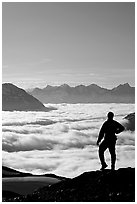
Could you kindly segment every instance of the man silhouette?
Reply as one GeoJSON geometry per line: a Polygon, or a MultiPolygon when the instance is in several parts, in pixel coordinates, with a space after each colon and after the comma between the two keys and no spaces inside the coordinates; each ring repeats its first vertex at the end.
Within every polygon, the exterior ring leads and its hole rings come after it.
{"type": "Polygon", "coordinates": [[[107,165],[104,158],[104,153],[107,148],[108,148],[111,156],[111,169],[114,170],[115,170],[115,163],[116,159],[115,146],[117,138],[115,134],[119,134],[120,132],[124,131],[125,128],[119,123],[117,121],[113,120],[114,114],[113,112],[109,112],[107,115],[108,118],[104,123],[101,128],[97,142],[97,145],[99,145],[99,157],[102,165],[101,170],[104,170],[107,166],[107,165]],[[103,138],[105,138],[104,139],[100,145],[100,143],[103,138]]]}

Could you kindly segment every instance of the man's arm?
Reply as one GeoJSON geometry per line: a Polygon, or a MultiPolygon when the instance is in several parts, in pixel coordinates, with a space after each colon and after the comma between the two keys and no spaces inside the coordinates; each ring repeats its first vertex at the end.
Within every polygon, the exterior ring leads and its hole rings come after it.
{"type": "Polygon", "coordinates": [[[99,145],[100,141],[103,139],[104,135],[105,131],[104,133],[105,125],[104,124],[106,123],[104,123],[101,128],[99,134],[97,142],[97,145],[99,145]]]}
{"type": "Polygon", "coordinates": [[[118,134],[124,131],[125,130],[124,126],[123,126],[119,123],[117,121],[117,125],[116,134],[118,134]]]}

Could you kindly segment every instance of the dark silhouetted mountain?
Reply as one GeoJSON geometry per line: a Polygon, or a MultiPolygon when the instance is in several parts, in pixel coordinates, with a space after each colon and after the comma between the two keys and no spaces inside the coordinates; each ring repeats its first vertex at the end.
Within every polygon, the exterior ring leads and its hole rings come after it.
{"type": "Polygon", "coordinates": [[[11,177],[21,177],[30,176],[33,174],[20,172],[18,171],[8,167],[2,166],[2,178],[11,177]]]}
{"type": "Polygon", "coordinates": [[[48,174],[34,175],[30,173],[26,173],[18,171],[14,169],[4,166],[2,166],[2,178],[15,177],[25,177],[30,176],[28,177],[33,176],[33,177],[36,176],[40,176],[44,177],[42,176],[56,178],[61,180],[66,179],[65,177],[54,175],[56,174],[49,174],[51,173],[48,174]]]}
{"type": "Polygon", "coordinates": [[[125,125],[126,129],[131,131],[135,131],[135,113],[131,113],[127,115],[124,119],[128,120],[127,121],[127,123],[125,125]]]}
{"type": "Polygon", "coordinates": [[[8,199],[5,201],[24,202],[120,202],[134,202],[135,200],[135,169],[133,168],[122,168],[115,171],[107,170],[107,169],[103,171],[96,171],[86,172],[79,176],[75,178],[66,180],[60,182],[49,186],[43,187],[37,190],[33,193],[29,195],[25,196],[21,196],[13,199],[8,199]]]}
{"type": "Polygon", "coordinates": [[[51,110],[50,108],[46,108],[40,101],[31,95],[29,94],[24,90],[14,85],[9,83],[6,83],[2,85],[2,110],[5,111],[15,111],[13,110],[20,111],[47,111],[51,110]]]}
{"type": "Polygon", "coordinates": [[[28,92],[35,97],[43,103],[134,103],[135,101],[135,88],[126,83],[110,90],[108,89],[102,88],[96,85],[97,84],[92,84],[88,86],[81,85],[74,87],[70,87],[69,85],[65,84],[64,84],[60,86],[48,86],[42,89],[38,88],[33,89],[31,92],[28,92]]]}

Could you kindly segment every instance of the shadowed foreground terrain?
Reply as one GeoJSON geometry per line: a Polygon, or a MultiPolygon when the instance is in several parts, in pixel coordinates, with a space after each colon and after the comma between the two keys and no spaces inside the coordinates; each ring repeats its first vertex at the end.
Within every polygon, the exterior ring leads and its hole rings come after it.
{"type": "Polygon", "coordinates": [[[115,171],[110,171],[112,170],[107,169],[103,171],[96,171],[86,172],[76,178],[63,180],[58,183],[46,186],[47,187],[42,187],[35,191],[31,194],[24,196],[18,196],[11,199],[3,200],[5,201],[9,201],[18,202],[16,201],[25,202],[49,202],[47,201],[54,202],[86,202],[90,201],[97,202],[115,202],[119,201],[126,202],[131,202],[135,201],[135,169],[133,168],[122,168],[115,171]]]}
{"type": "Polygon", "coordinates": [[[57,183],[67,178],[57,176],[53,174],[35,175],[29,174],[31,173],[26,173],[20,172],[10,168],[3,166],[2,169],[2,193],[3,201],[8,201],[9,199],[18,197],[24,195],[30,194],[41,187],[47,186],[52,184],[57,183]]]}

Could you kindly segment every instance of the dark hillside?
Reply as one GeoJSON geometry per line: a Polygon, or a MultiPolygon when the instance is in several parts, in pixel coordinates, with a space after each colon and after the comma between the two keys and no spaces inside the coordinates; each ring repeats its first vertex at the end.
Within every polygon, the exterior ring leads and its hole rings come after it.
{"type": "Polygon", "coordinates": [[[126,123],[126,129],[131,131],[135,131],[135,113],[131,113],[124,118],[125,119],[126,119],[128,123],[126,123]]]}
{"type": "Polygon", "coordinates": [[[102,171],[98,171],[86,172],[79,176],[75,178],[63,181],[60,182],[46,187],[43,187],[33,193],[33,194],[12,199],[6,201],[35,202],[90,202],[118,202],[116,201],[125,202],[134,202],[135,200],[135,169],[133,168],[122,168],[115,171],[107,170],[102,171]]]}
{"type": "Polygon", "coordinates": [[[28,94],[25,90],[21,89],[14,85],[9,83],[6,83],[2,85],[2,110],[5,111],[49,111],[50,109],[45,107],[40,101],[31,95],[28,94]]]}

